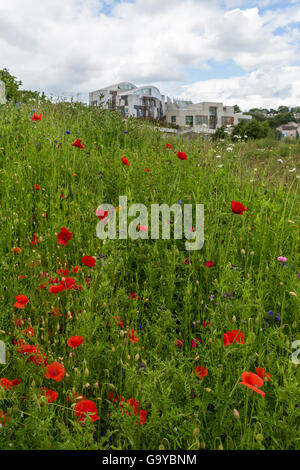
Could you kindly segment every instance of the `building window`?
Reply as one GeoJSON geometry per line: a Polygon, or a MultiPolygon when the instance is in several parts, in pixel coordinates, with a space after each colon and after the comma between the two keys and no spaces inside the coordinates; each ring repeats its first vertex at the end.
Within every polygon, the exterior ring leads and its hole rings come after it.
{"type": "Polygon", "coordinates": [[[228,116],[222,116],[221,120],[222,122],[222,126],[226,126],[228,125],[233,126],[234,124],[234,117],[228,116]]]}
{"type": "Polygon", "coordinates": [[[185,116],[185,121],[187,126],[188,125],[193,126],[193,116],[185,116]]]}
{"type": "Polygon", "coordinates": [[[212,129],[216,129],[217,121],[217,108],[215,107],[209,107],[209,128],[212,129]]]}
{"type": "Polygon", "coordinates": [[[171,123],[176,123],[176,116],[171,116],[171,123]]]}
{"type": "Polygon", "coordinates": [[[196,115],[195,118],[195,124],[201,125],[206,124],[207,126],[208,120],[208,116],[200,115],[196,115]]]}

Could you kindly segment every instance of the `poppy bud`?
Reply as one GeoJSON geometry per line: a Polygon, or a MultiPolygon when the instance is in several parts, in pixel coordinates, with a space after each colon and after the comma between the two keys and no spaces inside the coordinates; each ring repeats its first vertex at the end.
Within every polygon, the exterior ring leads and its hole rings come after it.
{"type": "Polygon", "coordinates": [[[139,354],[136,354],[135,359],[135,361],[138,361],[140,357],[139,354]]]}
{"type": "Polygon", "coordinates": [[[218,448],[218,450],[224,450],[223,446],[221,443],[218,448]]]}
{"type": "Polygon", "coordinates": [[[158,450],[165,450],[165,448],[163,444],[160,444],[158,448],[158,450]]]}
{"type": "Polygon", "coordinates": [[[232,318],[232,322],[236,322],[236,316],[233,316],[232,318]]]}
{"type": "Polygon", "coordinates": [[[239,410],[234,409],[233,412],[234,417],[238,420],[240,419],[240,415],[238,411],[239,410]]]}
{"type": "Polygon", "coordinates": [[[256,440],[260,442],[264,439],[264,436],[261,434],[257,434],[256,436],[256,440]]]}
{"type": "Polygon", "coordinates": [[[245,255],[246,251],[243,249],[241,249],[241,254],[244,255],[245,255]]]}
{"type": "Polygon", "coordinates": [[[199,435],[200,431],[200,429],[199,428],[195,428],[193,431],[193,436],[195,437],[199,435]]]}
{"type": "Polygon", "coordinates": [[[88,368],[86,368],[84,374],[85,372],[86,377],[87,376],[89,375],[89,371],[88,368]]]}
{"type": "Polygon", "coordinates": [[[99,386],[98,382],[97,381],[94,385],[95,388],[98,388],[99,386]]]}

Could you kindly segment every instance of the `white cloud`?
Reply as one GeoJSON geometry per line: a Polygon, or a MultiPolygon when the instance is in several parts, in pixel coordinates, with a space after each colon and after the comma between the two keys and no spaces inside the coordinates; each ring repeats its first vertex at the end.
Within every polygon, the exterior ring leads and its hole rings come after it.
{"type": "Polygon", "coordinates": [[[233,77],[226,79],[208,80],[195,83],[193,85],[185,87],[186,93],[195,101],[213,101],[222,102],[231,105],[238,103],[244,111],[254,107],[276,108],[281,105],[292,106],[300,102],[300,66],[288,67],[282,67],[279,74],[279,70],[256,71],[242,77],[233,77]]]}
{"type": "Polygon", "coordinates": [[[291,65],[299,60],[299,29],[291,28],[280,36],[274,34],[275,28],[287,26],[291,21],[300,21],[300,12],[293,0],[286,2],[287,7],[283,10],[267,10],[262,14],[255,4],[267,6],[269,0],[253,1],[227,0],[227,11],[223,6],[224,2],[220,0],[163,0],[137,0],[133,3],[124,2],[118,3],[114,0],[27,0],[25,9],[23,0],[10,0],[0,5],[0,68],[6,67],[23,82],[24,88],[45,90],[52,93],[77,92],[85,93],[122,80],[127,80],[137,84],[153,83],[160,86],[165,94],[176,95],[192,93],[196,101],[204,100],[202,90],[211,95],[211,100],[217,100],[220,95],[229,100],[235,94],[234,102],[244,103],[246,97],[268,100],[275,93],[279,94],[278,99],[296,99],[295,86],[298,82],[298,67],[291,65]],[[210,80],[183,87],[187,68],[199,69],[199,77],[209,68],[211,59],[218,62],[232,60],[246,71],[245,77],[222,80],[210,80]],[[270,85],[283,70],[290,70],[289,74],[284,74],[285,87],[279,77],[276,90],[263,84],[264,80],[270,85]],[[109,5],[112,13],[108,16],[100,10],[109,5]],[[246,95],[241,95],[241,89],[247,91],[246,95]]]}

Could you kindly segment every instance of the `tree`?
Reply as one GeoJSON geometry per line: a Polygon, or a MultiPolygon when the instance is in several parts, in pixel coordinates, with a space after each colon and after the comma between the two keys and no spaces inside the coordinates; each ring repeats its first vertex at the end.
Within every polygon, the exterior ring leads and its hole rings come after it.
{"type": "Polygon", "coordinates": [[[46,101],[46,97],[43,91],[42,95],[38,91],[24,90],[19,90],[19,88],[22,84],[22,81],[18,81],[14,76],[9,73],[8,69],[4,68],[4,69],[0,70],[0,78],[5,84],[5,88],[6,100],[13,103],[20,102],[27,103],[39,101],[44,102],[46,101]]]}
{"type": "Polygon", "coordinates": [[[289,107],[285,106],[279,106],[278,108],[278,112],[281,113],[288,113],[290,111],[289,107]]]}
{"type": "Polygon", "coordinates": [[[234,113],[241,113],[242,112],[240,108],[236,103],[234,106],[234,113]]]}
{"type": "Polygon", "coordinates": [[[22,82],[16,80],[16,77],[12,76],[6,68],[5,68],[1,70],[0,71],[0,80],[2,80],[5,84],[5,88],[6,98],[8,102],[13,101],[13,102],[17,102],[18,101],[19,91],[18,93],[19,88],[22,84],[22,82]]]}
{"type": "Polygon", "coordinates": [[[243,120],[238,123],[233,129],[232,136],[239,135],[244,138],[247,136],[247,138],[256,139],[262,138],[266,137],[269,131],[269,122],[266,120],[261,122],[254,118],[250,122],[243,120]]]}

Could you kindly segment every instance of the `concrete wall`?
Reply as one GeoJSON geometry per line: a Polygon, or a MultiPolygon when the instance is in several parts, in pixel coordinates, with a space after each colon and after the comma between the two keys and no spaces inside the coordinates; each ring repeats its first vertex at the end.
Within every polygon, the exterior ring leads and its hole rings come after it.
{"type": "Polygon", "coordinates": [[[0,81],[0,104],[4,104],[6,103],[5,92],[5,86],[4,82],[0,81]]]}

